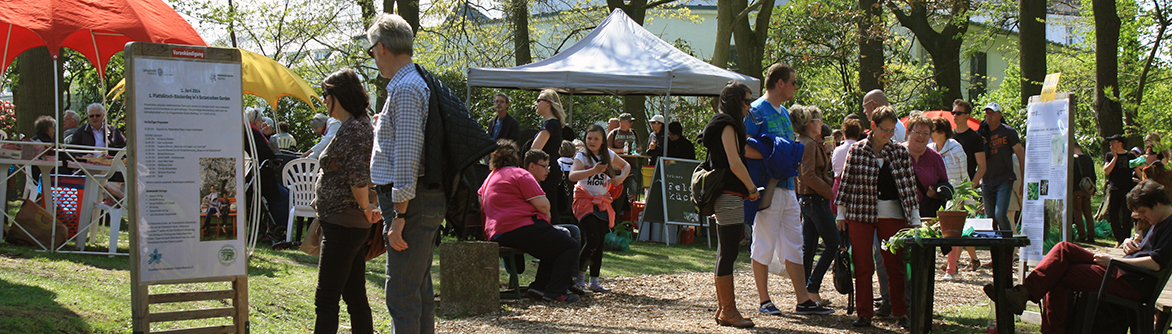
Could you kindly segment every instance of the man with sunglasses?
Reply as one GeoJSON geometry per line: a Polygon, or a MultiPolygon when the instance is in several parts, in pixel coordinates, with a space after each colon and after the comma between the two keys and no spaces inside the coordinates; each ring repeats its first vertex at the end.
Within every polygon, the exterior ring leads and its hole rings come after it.
{"type": "Polygon", "coordinates": [[[979,187],[982,178],[986,171],[986,158],[984,146],[985,145],[984,138],[973,129],[969,127],[968,121],[969,121],[972,109],[972,104],[962,99],[956,99],[953,103],[952,111],[953,119],[955,126],[953,138],[960,144],[965,152],[967,159],[967,172],[970,180],[974,180],[974,187],[979,187]]]}
{"type": "Polygon", "coordinates": [[[122,148],[126,146],[126,139],[116,126],[106,124],[106,109],[101,103],[94,103],[86,106],[87,114],[87,122],[76,130],[68,144],[90,146],[102,148],[122,148]]]}
{"type": "Polygon", "coordinates": [[[384,220],[387,239],[386,302],[396,333],[434,333],[435,308],[431,269],[435,245],[434,240],[444,217],[446,198],[442,186],[433,183],[421,184],[422,175],[433,171],[423,171],[424,128],[427,121],[431,91],[413,62],[414,31],[400,15],[381,13],[367,30],[367,37],[371,45],[367,52],[372,58],[381,76],[390,79],[386,86],[387,99],[374,124],[375,134],[370,170],[384,220]]]}
{"type": "MultiPolygon", "coordinates": [[[[751,251],[752,267],[760,303],[759,312],[770,315],[779,315],[783,312],[772,302],[768,289],[769,268],[772,263],[784,264],[789,277],[800,278],[805,276],[802,248],[803,242],[801,210],[797,197],[794,177],[777,180],[764,176],[765,182],[757,185],[766,187],[761,200],[767,207],[758,211],[759,203],[746,201],[746,222],[753,225],[751,251]]],[[[782,104],[793,99],[797,86],[796,70],[791,65],[775,63],[767,71],[765,78],[766,91],[761,97],[749,104],[751,109],[744,119],[747,135],[754,138],[768,133],[792,141],[796,139],[789,112],[782,104]]],[[[830,314],[832,310],[811,299],[806,289],[804,279],[791,279],[797,303],[794,309],[796,314],[830,314]]],[[[745,157],[751,160],[762,160],[769,152],[763,153],[751,145],[746,145],[745,157]]],[[[753,174],[753,166],[748,167],[753,174]]],[[[753,179],[761,179],[760,174],[753,179]]]]}

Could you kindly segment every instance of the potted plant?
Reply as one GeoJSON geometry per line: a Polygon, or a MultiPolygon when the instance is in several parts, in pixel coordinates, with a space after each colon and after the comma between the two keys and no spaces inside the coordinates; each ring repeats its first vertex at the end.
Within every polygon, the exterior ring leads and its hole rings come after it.
{"type": "Polygon", "coordinates": [[[902,229],[886,240],[882,241],[881,249],[894,253],[905,245],[906,240],[911,239],[922,246],[921,238],[954,237],[961,237],[965,221],[968,216],[976,213],[976,200],[978,193],[973,187],[973,182],[965,181],[954,187],[952,199],[945,204],[946,210],[937,211],[937,217],[932,219],[920,226],[902,229]]]}
{"type": "Polygon", "coordinates": [[[967,216],[976,214],[976,199],[978,195],[971,181],[965,181],[953,187],[953,195],[946,205],[944,210],[937,211],[937,218],[941,233],[945,237],[961,237],[967,216]]]}

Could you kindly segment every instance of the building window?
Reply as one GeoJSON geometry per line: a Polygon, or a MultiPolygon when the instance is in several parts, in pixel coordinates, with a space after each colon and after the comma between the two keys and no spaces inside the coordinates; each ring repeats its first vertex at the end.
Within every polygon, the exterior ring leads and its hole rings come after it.
{"type": "Polygon", "coordinates": [[[970,58],[970,82],[968,94],[969,100],[975,100],[980,96],[986,93],[987,83],[988,79],[987,72],[987,53],[983,52],[978,52],[970,58]]]}

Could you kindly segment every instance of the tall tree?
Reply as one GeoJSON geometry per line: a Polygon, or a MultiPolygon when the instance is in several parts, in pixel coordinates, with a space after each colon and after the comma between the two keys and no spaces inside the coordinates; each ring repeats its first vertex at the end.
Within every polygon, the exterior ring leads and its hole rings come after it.
{"type": "Polygon", "coordinates": [[[1116,134],[1123,134],[1122,112],[1119,100],[1120,95],[1118,81],[1118,54],[1120,27],[1121,23],[1117,13],[1115,0],[1092,0],[1092,7],[1095,23],[1096,37],[1095,58],[1096,70],[1095,94],[1093,104],[1097,117],[1100,138],[1116,134]]]}
{"type": "Polygon", "coordinates": [[[420,17],[419,0],[383,0],[383,6],[384,12],[398,14],[406,20],[411,26],[414,32],[418,32],[420,28],[420,17]]]}
{"type": "Polygon", "coordinates": [[[61,83],[65,80],[62,75],[61,64],[55,65],[47,47],[37,47],[24,52],[18,56],[15,63],[16,70],[19,75],[19,81],[11,86],[17,121],[14,132],[31,136],[35,133],[34,122],[40,115],[49,115],[56,117],[56,101],[64,101],[61,93],[66,89],[64,84],[58,84],[58,90],[54,92],[55,82],[61,83]]]}
{"type": "Polygon", "coordinates": [[[858,55],[859,77],[858,89],[859,101],[861,101],[861,94],[870,90],[884,88],[885,62],[883,39],[887,29],[883,23],[882,7],[878,0],[858,0],[858,7],[862,15],[857,22],[858,38],[858,55]]]}
{"type": "Polygon", "coordinates": [[[952,0],[936,2],[930,2],[914,0],[888,1],[888,7],[896,17],[900,24],[911,31],[931,57],[935,82],[941,96],[940,107],[950,106],[952,101],[962,97],[960,86],[961,82],[960,57],[963,37],[968,30],[971,0],[952,0]],[[935,26],[941,26],[939,31],[935,26]]]}
{"type": "Polygon", "coordinates": [[[1156,29],[1151,48],[1144,62],[1142,70],[1138,80],[1138,86],[1135,91],[1133,97],[1133,101],[1137,107],[1137,110],[1143,106],[1143,99],[1147,84],[1150,79],[1149,75],[1162,43],[1168,36],[1168,29],[1172,24],[1172,4],[1165,0],[1155,0],[1151,2],[1152,7],[1149,12],[1151,19],[1156,25],[1156,29]]]}
{"type": "Polygon", "coordinates": [[[1019,0],[1019,36],[1021,81],[1020,106],[1028,105],[1029,96],[1041,94],[1041,85],[1047,72],[1046,55],[1046,30],[1045,23],[1047,12],[1045,1],[1027,0],[1019,0]]]}
{"type": "Polygon", "coordinates": [[[508,9],[509,11],[509,18],[514,30],[513,36],[515,65],[519,66],[532,62],[532,58],[530,46],[529,21],[528,0],[510,0],[508,9]]]}
{"type": "MultiPolygon", "coordinates": [[[[747,0],[721,0],[731,2],[733,12],[737,13],[732,22],[733,36],[735,42],[740,72],[761,79],[763,78],[763,69],[767,66],[763,62],[763,57],[769,30],[769,25],[775,5],[775,0],[761,0],[750,5],[747,0]],[[750,25],[749,14],[755,9],[759,9],[754,22],[750,25]]],[[[762,86],[765,80],[761,80],[762,86]]]]}

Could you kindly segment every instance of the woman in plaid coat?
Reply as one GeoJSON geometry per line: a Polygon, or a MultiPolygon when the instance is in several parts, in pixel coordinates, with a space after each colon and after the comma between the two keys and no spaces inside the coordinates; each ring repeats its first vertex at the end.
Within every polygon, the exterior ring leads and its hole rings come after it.
{"type": "MultiPolygon", "coordinates": [[[[881,240],[889,238],[902,228],[919,224],[919,213],[912,160],[907,148],[892,141],[898,119],[893,109],[888,106],[881,106],[872,113],[873,130],[867,139],[857,142],[850,147],[835,204],[838,208],[837,227],[848,231],[852,252],[852,258],[856,272],[855,280],[856,300],[859,318],[852,324],[856,327],[869,327],[874,311],[871,299],[873,295],[871,279],[875,268],[872,259],[872,243],[876,232],[881,240]]],[[[907,307],[904,283],[905,279],[904,264],[900,256],[885,251],[882,255],[889,278],[891,296],[900,296],[891,299],[893,316],[899,317],[899,325],[907,327],[907,307]]]]}

